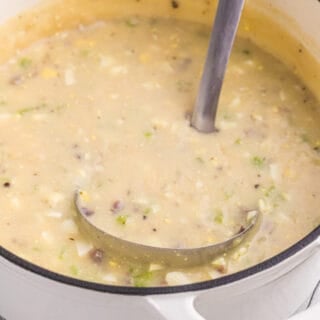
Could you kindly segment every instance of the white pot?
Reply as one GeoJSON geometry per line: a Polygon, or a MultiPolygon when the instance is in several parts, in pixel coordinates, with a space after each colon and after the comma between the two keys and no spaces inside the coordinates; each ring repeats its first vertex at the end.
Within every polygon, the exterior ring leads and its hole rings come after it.
{"type": "MultiPolygon", "coordinates": [[[[188,286],[164,288],[128,288],[97,285],[57,275],[23,261],[0,247],[0,314],[8,320],[51,320],[70,319],[84,320],[91,319],[97,320],[113,319],[152,319],[185,320],[189,319],[262,320],[277,320],[288,319],[307,298],[319,278],[320,262],[319,246],[320,227],[301,241],[281,254],[257,266],[239,273],[203,283],[188,286]]],[[[295,32],[298,39],[312,54],[315,59],[320,61],[320,3],[316,0],[252,0],[251,4],[262,8],[266,14],[274,14],[278,10],[284,14],[280,24],[284,24],[290,21],[296,24],[295,32]]],[[[36,3],[36,0],[0,0],[0,22],[20,12],[36,3]]],[[[293,55],[287,58],[289,64],[296,64],[296,73],[302,73],[304,64],[296,60],[293,55]]],[[[311,313],[308,319],[320,319],[311,313]]],[[[316,90],[316,84],[310,82],[312,89],[316,90]]],[[[313,78],[319,80],[320,74],[316,73],[313,78]]],[[[260,37],[260,44],[264,46],[264,40],[260,37]]],[[[282,15],[275,15],[275,20],[282,15]]],[[[280,55],[286,51],[279,50],[280,55]]],[[[111,2],[106,0],[106,5],[111,2]]],[[[3,40],[1,46],[5,46],[3,40]]]]}

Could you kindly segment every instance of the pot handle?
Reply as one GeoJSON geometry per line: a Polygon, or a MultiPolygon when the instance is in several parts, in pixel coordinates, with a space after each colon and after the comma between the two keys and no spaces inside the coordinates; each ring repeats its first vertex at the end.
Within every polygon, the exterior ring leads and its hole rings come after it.
{"type": "Polygon", "coordinates": [[[167,320],[177,320],[182,319],[186,320],[190,319],[195,320],[205,320],[205,318],[200,315],[196,309],[194,305],[194,301],[197,296],[189,294],[187,295],[170,295],[152,296],[146,297],[147,301],[167,320]]]}
{"type": "Polygon", "coordinates": [[[320,305],[317,305],[313,307],[304,312],[293,317],[288,320],[317,320],[319,319],[320,309],[320,305]]]}

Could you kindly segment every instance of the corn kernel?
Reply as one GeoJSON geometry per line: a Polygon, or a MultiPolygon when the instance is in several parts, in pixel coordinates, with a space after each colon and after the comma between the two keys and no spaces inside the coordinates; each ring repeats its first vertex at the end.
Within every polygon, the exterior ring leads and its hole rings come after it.
{"type": "Polygon", "coordinates": [[[57,77],[58,76],[58,72],[54,69],[50,68],[46,68],[42,70],[41,74],[42,78],[47,79],[52,79],[57,77]]]}

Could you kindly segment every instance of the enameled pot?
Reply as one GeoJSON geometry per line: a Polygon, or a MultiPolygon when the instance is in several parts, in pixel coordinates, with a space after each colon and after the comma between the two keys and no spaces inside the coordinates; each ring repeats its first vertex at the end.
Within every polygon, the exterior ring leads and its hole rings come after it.
{"type": "MultiPolygon", "coordinates": [[[[0,246],[0,315],[8,320],[47,320],[74,319],[81,320],[153,319],[184,320],[189,319],[262,320],[287,320],[307,298],[319,278],[320,264],[320,226],[289,249],[271,259],[244,271],[215,280],[186,286],[155,288],[135,288],[101,285],[69,278],[42,269],[19,258],[0,246]]],[[[250,24],[241,26],[244,35],[247,31],[259,45],[269,47],[266,38],[274,44],[273,51],[290,65],[307,83],[316,94],[320,92],[320,68],[316,63],[320,63],[320,2],[316,0],[247,0],[247,7],[253,7],[260,13],[269,17],[279,27],[283,28],[283,32],[275,32],[256,17],[248,20],[250,24]],[[302,46],[307,54],[302,58],[296,55],[297,48],[302,46]],[[307,66],[312,60],[315,64],[311,67],[307,66]],[[248,31],[253,25],[255,30],[248,31]]],[[[194,0],[179,0],[181,7],[185,6],[180,16],[197,20],[206,19],[208,24],[212,19],[214,6],[210,6],[210,1],[194,0]],[[207,6],[205,11],[201,7],[207,6]]],[[[34,5],[38,0],[0,0],[0,24],[34,5]]],[[[147,14],[179,15],[171,8],[169,0],[143,0],[145,4],[144,9],[147,14]]],[[[117,13],[118,2],[128,2],[127,10],[134,10],[137,0],[94,0],[93,4],[102,3],[117,13]]],[[[12,45],[12,37],[8,35],[1,40],[1,51],[12,45]]],[[[309,312],[308,319],[319,319],[319,309],[309,312]]],[[[23,32],[19,32],[20,41],[23,46],[23,32]]],[[[73,0],[63,0],[67,3],[77,3],[73,0]]],[[[79,4],[86,0],[79,0],[79,4]]]]}

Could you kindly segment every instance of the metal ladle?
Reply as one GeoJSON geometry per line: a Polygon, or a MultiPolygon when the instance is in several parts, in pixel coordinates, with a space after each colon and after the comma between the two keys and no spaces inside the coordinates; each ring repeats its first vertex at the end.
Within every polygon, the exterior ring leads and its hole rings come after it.
{"type": "MultiPolygon", "coordinates": [[[[92,224],[88,216],[88,210],[81,200],[81,191],[78,190],[75,195],[75,203],[80,224],[82,228],[90,237],[95,239],[97,245],[122,255],[122,256],[145,262],[161,263],[178,267],[191,266],[207,263],[212,260],[217,256],[239,245],[255,226],[260,215],[260,211],[252,210],[247,220],[247,225],[242,227],[239,232],[226,241],[210,245],[195,248],[177,249],[150,246],[125,240],[110,234],[92,224]]],[[[215,124],[215,120],[220,93],[227,64],[229,59],[245,0],[220,0],[213,30],[211,35],[209,49],[202,80],[200,86],[199,92],[192,119],[192,126],[201,132],[208,133],[216,131],[215,124]]]]}

